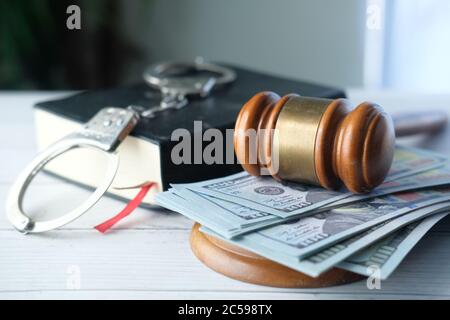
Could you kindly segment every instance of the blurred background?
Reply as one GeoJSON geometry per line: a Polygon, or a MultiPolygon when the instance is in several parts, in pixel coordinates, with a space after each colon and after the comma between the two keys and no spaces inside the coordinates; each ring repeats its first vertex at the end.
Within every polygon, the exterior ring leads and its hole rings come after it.
{"type": "Polygon", "coordinates": [[[91,89],[109,87],[139,81],[145,65],[163,60],[192,60],[199,56],[209,61],[230,63],[273,74],[346,88],[354,87],[440,93],[450,92],[450,1],[443,0],[229,0],[17,0],[13,1],[0,1],[0,90],[26,89],[30,90],[91,89]],[[67,7],[74,4],[81,8],[81,30],[70,30],[66,27],[67,7]]]}

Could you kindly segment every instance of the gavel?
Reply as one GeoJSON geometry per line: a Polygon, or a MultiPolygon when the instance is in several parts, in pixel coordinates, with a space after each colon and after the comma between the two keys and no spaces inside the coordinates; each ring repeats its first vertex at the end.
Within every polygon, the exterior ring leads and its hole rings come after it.
{"type": "Polygon", "coordinates": [[[369,102],[363,102],[354,109],[347,99],[326,99],[306,97],[295,94],[289,94],[282,97],[272,92],[261,92],[252,97],[242,108],[237,118],[234,135],[234,147],[237,158],[245,170],[250,174],[256,176],[262,175],[265,169],[276,180],[298,182],[321,186],[327,189],[335,190],[344,185],[352,193],[364,193],[369,192],[382,183],[388,174],[393,160],[396,136],[410,135],[427,131],[436,131],[446,125],[448,115],[439,112],[435,114],[409,116],[398,119],[394,127],[394,121],[379,105],[369,102]]]}

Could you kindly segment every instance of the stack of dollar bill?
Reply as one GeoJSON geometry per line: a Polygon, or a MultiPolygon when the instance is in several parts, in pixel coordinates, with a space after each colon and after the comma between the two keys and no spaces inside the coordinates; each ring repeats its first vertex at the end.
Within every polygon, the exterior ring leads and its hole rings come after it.
{"type": "Polygon", "coordinates": [[[308,275],[316,277],[334,266],[364,275],[371,275],[376,269],[380,278],[385,279],[391,274],[417,242],[424,236],[427,231],[450,211],[450,166],[446,157],[426,151],[397,146],[392,167],[384,183],[368,194],[355,195],[345,190],[333,191],[313,186],[290,182],[280,183],[269,177],[254,177],[244,172],[222,178],[194,183],[173,185],[169,191],[157,195],[156,202],[162,206],[180,213],[201,224],[201,231],[217,237],[308,275]]]}

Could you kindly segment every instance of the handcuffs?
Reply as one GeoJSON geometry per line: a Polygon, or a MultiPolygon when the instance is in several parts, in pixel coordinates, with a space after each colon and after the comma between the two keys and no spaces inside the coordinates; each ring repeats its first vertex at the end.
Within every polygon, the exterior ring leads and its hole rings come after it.
{"type": "Polygon", "coordinates": [[[138,106],[130,106],[126,109],[114,107],[107,107],[102,109],[79,130],[63,138],[50,146],[37,155],[20,174],[14,183],[8,196],[6,209],[8,219],[17,230],[23,233],[36,233],[48,231],[62,226],[74,220],[92,208],[108,190],[116,175],[119,165],[119,157],[116,151],[121,142],[130,134],[141,118],[154,118],[157,113],[168,110],[175,110],[188,106],[188,96],[195,96],[206,97],[211,93],[212,89],[235,81],[236,75],[233,70],[213,64],[197,61],[193,63],[161,63],[150,66],[143,74],[144,79],[149,86],[160,91],[162,95],[160,104],[149,109],[138,106]],[[35,221],[23,212],[23,202],[26,191],[33,179],[45,166],[48,162],[69,151],[77,148],[92,148],[108,154],[108,163],[105,177],[103,181],[86,201],[76,208],[60,217],[44,221],[35,221]],[[206,72],[215,75],[210,77],[179,76],[187,71],[206,72]],[[167,76],[171,71],[173,75],[167,76]]]}

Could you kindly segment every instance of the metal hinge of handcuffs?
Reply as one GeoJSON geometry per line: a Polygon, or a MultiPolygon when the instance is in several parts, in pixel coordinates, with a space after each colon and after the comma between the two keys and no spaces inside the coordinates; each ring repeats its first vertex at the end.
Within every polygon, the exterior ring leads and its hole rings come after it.
{"type": "Polygon", "coordinates": [[[119,158],[116,150],[122,141],[127,137],[137,124],[140,118],[153,118],[159,112],[171,109],[179,109],[185,107],[188,103],[187,97],[194,95],[205,97],[210,94],[211,90],[215,87],[229,83],[235,80],[236,76],[233,70],[216,65],[197,61],[193,63],[161,63],[150,66],[144,73],[144,80],[152,87],[160,90],[162,97],[160,105],[149,109],[137,106],[130,106],[126,109],[114,107],[106,107],[102,109],[85,124],[84,128],[68,135],[50,146],[37,155],[18,177],[11,188],[7,202],[7,215],[9,220],[16,229],[23,233],[36,233],[48,231],[64,225],[74,220],[86,212],[100,200],[110,187],[116,175],[119,165],[119,158]],[[108,165],[105,178],[90,197],[80,206],[60,217],[45,221],[34,221],[23,212],[23,198],[28,187],[37,173],[43,169],[47,163],[64,153],[76,148],[86,148],[92,148],[106,152],[109,156],[108,165]],[[216,77],[176,77],[175,72],[179,74],[186,71],[207,72],[218,76],[216,77]],[[171,71],[173,76],[164,76],[171,71]]]}

